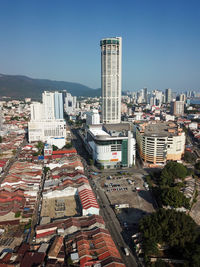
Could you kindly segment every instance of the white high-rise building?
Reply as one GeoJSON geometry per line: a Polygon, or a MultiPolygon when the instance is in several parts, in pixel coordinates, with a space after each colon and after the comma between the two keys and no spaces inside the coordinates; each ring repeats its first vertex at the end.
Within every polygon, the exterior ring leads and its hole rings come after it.
{"type": "Polygon", "coordinates": [[[182,93],[182,94],[179,95],[179,101],[181,101],[185,102],[186,100],[186,95],[182,93]]]}
{"type": "Polygon", "coordinates": [[[44,105],[38,102],[34,102],[30,105],[31,113],[31,121],[37,121],[45,119],[44,112],[44,105]]]}
{"type": "Polygon", "coordinates": [[[42,93],[42,98],[44,109],[44,113],[45,119],[53,119],[55,118],[54,101],[54,93],[52,92],[44,91],[43,95],[42,93]]]}
{"type": "Polygon", "coordinates": [[[100,124],[100,118],[98,110],[95,109],[87,113],[86,118],[86,124],[89,125],[100,124]]]}
{"type": "Polygon", "coordinates": [[[43,95],[42,93],[42,97],[44,108],[44,113],[45,119],[63,119],[63,112],[64,106],[63,101],[63,97],[62,93],[58,92],[59,91],[53,92],[44,91],[43,95]]]}
{"type": "Polygon", "coordinates": [[[64,108],[63,97],[63,93],[57,92],[55,92],[54,95],[54,109],[55,115],[54,113],[55,119],[63,119],[64,117],[64,108]]]}
{"type": "Polygon", "coordinates": [[[121,69],[122,59],[121,61],[122,55],[122,37],[115,37],[113,38],[108,38],[102,39],[100,43],[101,49],[101,77],[102,99],[102,123],[120,123],[121,119],[121,69]]]}
{"type": "Polygon", "coordinates": [[[62,93],[58,92],[49,92],[45,91],[42,96],[43,103],[35,102],[31,103],[31,119],[28,125],[29,142],[40,141],[46,142],[52,145],[55,145],[61,148],[65,145],[66,133],[66,124],[63,118],[63,97],[62,93]]]}
{"type": "Polygon", "coordinates": [[[71,115],[75,113],[76,109],[77,100],[76,96],[72,96],[70,93],[66,93],[65,100],[65,112],[69,115],[71,115]]]}

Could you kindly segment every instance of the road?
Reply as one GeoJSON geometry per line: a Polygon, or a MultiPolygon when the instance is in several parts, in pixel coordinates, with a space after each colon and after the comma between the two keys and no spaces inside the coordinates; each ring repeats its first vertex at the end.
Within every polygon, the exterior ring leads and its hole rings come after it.
{"type": "MultiPolygon", "coordinates": [[[[134,267],[138,266],[136,260],[131,251],[129,256],[126,256],[124,252],[124,247],[128,247],[123,238],[121,234],[122,230],[121,226],[113,210],[110,206],[110,204],[105,194],[101,188],[93,181],[90,180],[90,184],[93,190],[93,191],[96,195],[97,200],[100,207],[100,213],[105,221],[106,227],[109,231],[118,249],[124,263],[125,263],[126,267],[134,267]]],[[[80,138],[73,131],[72,133],[74,146],[76,147],[78,152],[82,159],[82,163],[83,163],[86,176],[89,177],[89,166],[88,166],[84,156],[86,156],[88,152],[84,151],[84,147],[80,138]]]]}
{"type": "Polygon", "coordinates": [[[41,207],[42,194],[45,180],[46,176],[45,177],[44,171],[42,177],[41,181],[40,186],[37,197],[37,202],[35,208],[34,213],[32,217],[31,230],[31,232],[27,240],[30,244],[34,243],[35,228],[37,224],[39,224],[40,219],[41,207]]]}
{"type": "Polygon", "coordinates": [[[113,210],[110,206],[110,204],[105,194],[102,189],[97,187],[96,189],[97,199],[101,210],[100,213],[104,219],[106,226],[110,233],[120,253],[124,263],[125,263],[127,267],[134,267],[139,265],[136,262],[135,258],[131,252],[130,250],[130,256],[125,256],[124,252],[124,248],[128,246],[127,245],[121,235],[122,229],[116,216],[113,210]]]}
{"type": "Polygon", "coordinates": [[[77,132],[79,130],[75,129],[71,129],[72,139],[73,146],[75,147],[78,153],[81,157],[87,161],[90,157],[90,156],[86,150],[85,148],[82,140],[77,132]]]}
{"type": "MultiPolygon", "coordinates": [[[[107,198],[104,192],[101,188],[98,183],[95,182],[95,180],[89,180],[91,186],[96,196],[98,203],[100,207],[100,214],[103,218],[105,222],[107,228],[113,239],[126,266],[127,267],[134,267],[138,266],[138,265],[135,258],[130,250],[130,255],[128,256],[125,255],[124,250],[125,247],[128,247],[123,238],[121,234],[122,233],[122,229],[120,224],[113,210],[110,206],[109,200],[107,198]]],[[[86,176],[89,176],[89,172],[88,167],[86,162],[83,158],[82,160],[84,167],[86,176]]]]}

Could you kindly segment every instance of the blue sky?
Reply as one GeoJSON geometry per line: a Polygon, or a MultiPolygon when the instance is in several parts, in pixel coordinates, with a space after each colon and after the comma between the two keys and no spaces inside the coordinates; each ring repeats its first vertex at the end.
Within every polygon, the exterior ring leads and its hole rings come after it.
{"type": "Polygon", "coordinates": [[[122,36],[123,40],[122,72],[123,90],[135,90],[144,87],[161,89],[170,88],[174,90],[200,89],[200,0],[194,0],[87,0],[0,0],[0,73],[9,74],[18,74],[27,75],[34,78],[44,78],[82,83],[93,88],[100,88],[100,48],[99,43],[101,38],[113,36],[122,36]]]}

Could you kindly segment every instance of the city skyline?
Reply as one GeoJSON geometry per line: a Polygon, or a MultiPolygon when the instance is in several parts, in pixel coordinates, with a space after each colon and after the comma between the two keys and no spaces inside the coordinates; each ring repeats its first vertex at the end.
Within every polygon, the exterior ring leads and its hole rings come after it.
{"type": "Polygon", "coordinates": [[[26,75],[35,78],[45,78],[55,80],[61,80],[81,83],[92,88],[100,88],[101,80],[99,54],[99,40],[108,36],[122,36],[123,40],[122,90],[131,90],[146,87],[150,90],[157,88],[163,90],[171,87],[173,91],[183,91],[188,89],[199,90],[199,65],[200,55],[199,51],[200,39],[200,30],[198,26],[200,22],[200,3],[195,0],[189,1],[181,0],[163,2],[157,1],[132,1],[118,1],[117,5],[114,1],[105,2],[77,1],[73,3],[66,1],[60,1],[56,3],[52,1],[28,1],[16,2],[11,0],[1,3],[0,19],[1,35],[0,39],[2,48],[0,52],[1,64],[0,73],[15,75],[16,74],[26,75]]]}

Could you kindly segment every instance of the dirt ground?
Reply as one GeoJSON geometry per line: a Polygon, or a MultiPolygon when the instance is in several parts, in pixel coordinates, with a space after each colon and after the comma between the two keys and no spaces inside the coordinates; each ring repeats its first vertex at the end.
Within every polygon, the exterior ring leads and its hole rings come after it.
{"type": "Polygon", "coordinates": [[[48,216],[51,218],[59,218],[67,216],[73,216],[77,214],[77,207],[76,200],[74,196],[69,196],[64,198],[60,198],[44,199],[42,205],[41,216],[48,216]]]}

